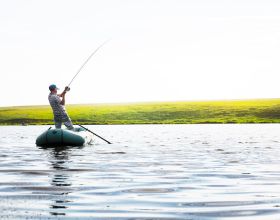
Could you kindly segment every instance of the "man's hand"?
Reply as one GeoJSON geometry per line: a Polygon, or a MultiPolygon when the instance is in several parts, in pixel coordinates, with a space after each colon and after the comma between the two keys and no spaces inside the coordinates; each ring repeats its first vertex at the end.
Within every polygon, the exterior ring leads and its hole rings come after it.
{"type": "Polygon", "coordinates": [[[66,86],[63,92],[58,96],[63,97],[64,97],[67,91],[70,91],[70,87],[66,86]]]}

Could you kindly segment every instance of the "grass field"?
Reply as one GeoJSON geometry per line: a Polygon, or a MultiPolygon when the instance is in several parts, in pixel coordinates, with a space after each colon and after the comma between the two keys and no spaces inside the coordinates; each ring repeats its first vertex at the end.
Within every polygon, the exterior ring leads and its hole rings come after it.
{"type": "MultiPolygon", "coordinates": [[[[259,100],[247,100],[225,101],[208,101],[172,102],[121,104],[83,105],[68,105],[67,110],[74,123],[89,124],[171,124],[217,123],[280,123],[280,99],[261,99],[259,100]]],[[[0,107],[0,125],[6,125],[31,124],[52,124],[52,112],[50,106],[24,106],[20,107],[0,107]]]]}

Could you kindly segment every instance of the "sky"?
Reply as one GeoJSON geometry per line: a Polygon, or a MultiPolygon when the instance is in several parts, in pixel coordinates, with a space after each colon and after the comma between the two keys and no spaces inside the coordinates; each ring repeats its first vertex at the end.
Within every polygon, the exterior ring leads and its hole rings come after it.
{"type": "Polygon", "coordinates": [[[280,2],[269,0],[76,0],[0,0],[0,72],[1,76],[0,91],[0,106],[39,105],[48,105],[48,86],[53,83],[62,89],[69,83],[87,57],[101,44],[106,40],[111,40],[96,53],[71,84],[71,91],[67,94],[66,103],[108,103],[197,100],[218,100],[264,98],[280,98],[280,2]]]}

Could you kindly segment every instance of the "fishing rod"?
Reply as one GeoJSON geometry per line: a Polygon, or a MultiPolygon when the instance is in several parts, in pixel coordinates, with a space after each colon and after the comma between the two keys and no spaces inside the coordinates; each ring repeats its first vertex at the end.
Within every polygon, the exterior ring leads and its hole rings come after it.
{"type": "MultiPolygon", "coordinates": [[[[78,70],[67,86],[64,91],[66,91],[64,92],[70,91],[70,86],[71,84],[77,76],[88,62],[94,55],[95,54],[96,54],[98,50],[106,44],[109,40],[107,40],[104,42],[93,51],[90,55],[85,61],[82,65],[78,70]]],[[[79,124],[79,126],[83,128],[89,132],[103,140],[109,144],[111,144],[111,142],[110,142],[104,138],[88,129],[85,127],[79,124]]]]}
{"type": "Polygon", "coordinates": [[[93,56],[93,55],[97,53],[98,50],[106,44],[109,40],[107,40],[104,42],[93,51],[90,55],[85,61],[82,65],[78,70],[74,76],[71,80],[69,84],[68,84],[66,88],[67,88],[67,92],[68,91],[71,89],[69,88],[73,81],[81,71],[88,62],[93,56]]]}

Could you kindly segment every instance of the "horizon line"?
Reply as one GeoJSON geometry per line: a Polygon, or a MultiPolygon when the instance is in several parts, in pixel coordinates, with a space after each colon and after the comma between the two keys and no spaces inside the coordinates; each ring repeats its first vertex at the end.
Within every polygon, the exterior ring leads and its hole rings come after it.
{"type": "MultiPolygon", "coordinates": [[[[280,99],[280,97],[278,98],[254,98],[234,99],[207,99],[187,100],[177,100],[157,101],[145,101],[125,102],[110,102],[90,103],[72,103],[66,104],[66,106],[77,105],[119,105],[136,104],[140,104],[159,103],[167,103],[186,102],[221,102],[240,101],[245,101],[264,100],[273,100],[280,99]]],[[[32,105],[26,104],[28,105],[14,105],[0,106],[0,108],[4,108],[21,107],[34,107],[45,106],[49,106],[49,104],[42,104],[32,105]]]]}

